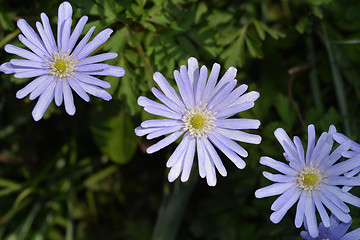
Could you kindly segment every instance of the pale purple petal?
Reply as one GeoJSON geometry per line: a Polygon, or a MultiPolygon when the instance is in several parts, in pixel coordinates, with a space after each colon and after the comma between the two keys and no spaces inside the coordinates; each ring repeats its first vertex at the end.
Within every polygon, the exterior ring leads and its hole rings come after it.
{"type": "Polygon", "coordinates": [[[116,58],[118,55],[117,53],[111,52],[109,53],[105,53],[92,56],[84,58],[78,61],[77,64],[78,67],[84,65],[96,63],[116,58]]]}
{"type": "Polygon", "coordinates": [[[182,172],[181,179],[182,182],[186,182],[189,178],[194,158],[195,152],[196,142],[195,138],[191,138],[188,146],[186,154],[184,158],[184,164],[182,172]]]}
{"type": "Polygon", "coordinates": [[[151,146],[147,149],[147,153],[153,153],[160,150],[161,149],[169,145],[178,139],[183,133],[183,131],[177,131],[168,136],[156,143],[151,146]]]}
{"type": "Polygon", "coordinates": [[[36,121],[40,120],[43,116],[46,110],[53,99],[54,97],[54,90],[56,82],[54,81],[52,81],[50,85],[47,88],[41,95],[32,112],[32,115],[35,121],[36,121]]]}
{"type": "Polygon", "coordinates": [[[74,29],[70,37],[68,44],[68,49],[70,53],[73,49],[78,39],[81,34],[88,19],[88,17],[86,16],[82,16],[84,17],[81,17],[74,29]]]}
{"type": "Polygon", "coordinates": [[[35,79],[28,84],[23,88],[19,90],[16,94],[16,97],[19,99],[23,98],[29,94],[36,88],[46,80],[50,78],[49,76],[45,75],[44,75],[35,79]]]}
{"type": "Polygon", "coordinates": [[[70,115],[74,115],[76,110],[74,103],[74,101],[71,89],[68,83],[67,79],[62,79],[63,87],[63,91],[64,103],[66,112],[70,115]]]}

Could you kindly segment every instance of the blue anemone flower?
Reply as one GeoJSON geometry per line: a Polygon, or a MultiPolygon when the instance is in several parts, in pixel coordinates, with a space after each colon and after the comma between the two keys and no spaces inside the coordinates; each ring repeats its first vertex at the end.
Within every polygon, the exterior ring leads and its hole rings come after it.
{"type": "Polygon", "coordinates": [[[360,228],[354,230],[350,232],[346,233],[350,226],[352,222],[346,223],[339,221],[334,215],[330,215],[330,226],[326,228],[322,222],[319,225],[319,236],[315,238],[311,237],[308,231],[302,231],[300,234],[303,239],[310,240],[360,240],[360,228]]]}
{"type": "Polygon", "coordinates": [[[277,129],[273,132],[285,151],[284,156],[289,163],[289,165],[273,159],[269,157],[261,157],[260,163],[270,167],[278,171],[283,174],[274,174],[267,172],[263,172],[264,177],[276,183],[271,185],[257,190],[254,195],[258,198],[280,195],[274,202],[271,207],[272,213],[269,219],[276,224],[281,220],[289,209],[297,202],[295,221],[295,226],[299,228],[304,222],[307,225],[310,236],[314,238],[318,236],[319,232],[316,215],[317,210],[325,227],[330,227],[330,219],[325,207],[340,220],[345,223],[351,222],[350,210],[346,204],[347,203],[360,208],[360,199],[350,193],[341,190],[337,185],[350,186],[360,186],[360,177],[348,178],[344,174],[360,166],[360,155],[358,155],[337,163],[344,152],[348,151],[351,145],[351,141],[345,141],[333,151],[332,150],[334,141],[333,136],[336,131],[335,126],[330,126],[329,131],[322,134],[315,144],[315,129],[313,125],[308,125],[308,144],[305,156],[303,146],[300,139],[295,135],[293,142],[282,128],[277,129]]]}
{"type": "Polygon", "coordinates": [[[76,110],[72,93],[73,89],[81,98],[88,102],[90,99],[87,93],[109,101],[113,97],[103,89],[111,87],[109,83],[101,80],[92,75],[107,75],[121,77],[125,72],[123,68],[106,64],[100,62],[118,57],[116,53],[104,53],[88,57],[97,47],[106,42],[112,32],[112,29],[105,29],[88,42],[95,28],[93,26],[77,44],[77,42],[89,17],[83,16],[79,21],[71,34],[72,16],[72,5],[68,2],[63,2],[59,7],[58,13],[57,36],[56,42],[47,16],[44,12],[40,15],[42,23],[36,21],[36,27],[40,35],[40,37],[29,24],[23,19],[17,20],[17,25],[23,33],[19,35],[19,40],[32,51],[30,51],[10,44],[5,45],[5,51],[19,56],[25,59],[13,59],[9,62],[5,63],[0,66],[0,70],[7,74],[15,73],[15,78],[24,78],[37,77],[16,93],[16,97],[20,99],[30,94],[30,100],[40,97],[32,113],[35,122],[40,120],[51,102],[55,98],[55,105],[60,106],[64,100],[66,112],[70,115],[74,115],[76,110]]]}
{"type": "Polygon", "coordinates": [[[257,129],[261,122],[255,119],[229,118],[254,106],[254,102],[259,96],[259,92],[253,91],[244,94],[249,86],[243,84],[237,87],[238,82],[235,78],[237,70],[231,66],[217,83],[221,65],[215,63],[208,78],[208,69],[203,65],[199,71],[198,61],[192,57],[188,59],[188,69],[184,65],[180,67],[180,72],[175,69],[174,74],[179,93],[171,86],[161,73],[156,72],[153,77],[162,92],[156,88],[152,88],[152,92],[162,103],[156,102],[142,96],[138,98],[138,104],[144,107],[145,111],[166,118],[143,121],[134,131],[139,136],[147,135],[147,140],[170,134],[164,138],[148,148],[147,153],[153,153],[171,144],[183,135],[182,140],[170,157],[167,163],[167,167],[171,168],[167,179],[172,182],[182,173],[180,180],[184,182],[188,180],[196,151],[197,155],[200,176],[207,179],[208,186],[216,186],[216,168],[222,176],[226,176],[227,172],[214,146],[224,153],[239,169],[245,168],[245,162],[242,158],[248,156],[248,152],[235,141],[259,144],[262,138],[258,135],[247,133],[240,130],[249,129],[257,129]]]}

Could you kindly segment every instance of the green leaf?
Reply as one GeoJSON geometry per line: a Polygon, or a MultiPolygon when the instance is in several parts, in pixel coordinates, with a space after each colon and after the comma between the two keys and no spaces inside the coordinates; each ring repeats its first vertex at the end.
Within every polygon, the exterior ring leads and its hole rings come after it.
{"type": "Polygon", "coordinates": [[[204,2],[200,2],[198,6],[197,7],[195,15],[194,23],[197,24],[201,21],[200,20],[204,13],[206,13],[208,10],[207,6],[204,2]]]}
{"type": "Polygon", "coordinates": [[[254,25],[257,32],[261,40],[265,40],[266,35],[265,34],[265,30],[264,32],[263,26],[264,24],[259,21],[255,19],[256,20],[253,20],[254,25]]]}
{"type": "Polygon", "coordinates": [[[93,174],[88,178],[85,180],[83,184],[88,187],[89,187],[94,184],[95,184],[105,178],[117,171],[118,171],[118,167],[114,165],[110,166],[106,167],[108,168],[103,169],[98,172],[93,174]]]}
{"type": "Polygon", "coordinates": [[[304,18],[301,18],[299,22],[295,25],[295,29],[301,34],[303,34],[306,30],[311,24],[310,20],[306,17],[302,17],[304,18]]]}
{"type": "Polygon", "coordinates": [[[140,138],[137,137],[134,132],[134,122],[131,116],[121,109],[121,105],[120,102],[114,100],[105,105],[103,105],[103,109],[99,109],[99,112],[93,117],[92,122],[91,130],[93,134],[95,141],[101,150],[105,155],[109,156],[111,160],[117,163],[122,164],[129,162],[137,147],[140,138]]]}

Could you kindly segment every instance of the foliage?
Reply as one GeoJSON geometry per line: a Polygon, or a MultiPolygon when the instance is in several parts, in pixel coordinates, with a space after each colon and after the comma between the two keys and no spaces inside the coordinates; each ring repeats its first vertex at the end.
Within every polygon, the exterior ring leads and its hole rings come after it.
{"type": "MultiPolygon", "coordinates": [[[[155,226],[158,220],[164,229],[174,229],[176,239],[298,239],[300,230],[293,227],[293,216],[286,216],[277,226],[269,221],[271,201],[255,199],[254,191],[267,183],[261,175],[262,168],[257,161],[265,155],[282,160],[282,151],[273,134],[275,128],[282,127],[291,135],[306,136],[304,126],[313,123],[319,131],[326,131],[331,123],[339,130],[359,142],[358,112],[360,104],[359,63],[360,4],[357,0],[341,1],[324,0],[240,1],[233,0],[215,1],[173,0],[148,1],[144,0],[80,0],[70,1],[74,9],[74,18],[78,19],[84,15],[90,16],[86,29],[96,25],[96,33],[107,27],[115,30],[110,39],[97,52],[115,51],[120,56],[107,62],[124,68],[126,73],[123,78],[104,77],[112,86],[109,90],[113,97],[109,103],[92,97],[89,104],[75,96],[77,111],[74,117],[68,116],[63,108],[49,107],[42,121],[34,122],[30,114],[36,102],[16,99],[15,94],[29,79],[16,79],[11,75],[1,74],[0,91],[0,239],[50,239],[108,239],[148,239],[162,229],[155,226]],[[189,179],[193,189],[186,204],[171,196],[180,196],[183,182],[167,183],[165,162],[175,145],[149,156],[144,151],[152,142],[135,136],[133,129],[150,116],[137,105],[137,97],[143,95],[153,99],[150,89],[156,85],[152,79],[153,72],[160,72],[172,83],[174,69],[178,69],[191,55],[210,68],[215,61],[222,65],[221,75],[231,66],[237,67],[239,83],[245,83],[261,94],[254,108],[241,116],[261,120],[261,126],[258,132],[264,138],[260,145],[246,147],[249,153],[245,170],[238,170],[221,154],[229,175],[225,178],[219,177],[217,187],[209,188],[204,180],[189,179]],[[172,225],[174,219],[178,219],[179,223],[172,225]]],[[[17,37],[16,19],[25,18],[34,27],[42,11],[48,14],[53,27],[57,22],[57,9],[61,1],[17,1],[0,1],[0,52],[1,64],[14,58],[3,50],[6,43],[22,46],[17,37]]],[[[360,227],[360,219],[355,217],[352,228],[360,227]]],[[[360,210],[352,209],[352,216],[358,216],[360,210]]],[[[359,190],[355,189],[351,191],[359,196],[359,190]]]]}

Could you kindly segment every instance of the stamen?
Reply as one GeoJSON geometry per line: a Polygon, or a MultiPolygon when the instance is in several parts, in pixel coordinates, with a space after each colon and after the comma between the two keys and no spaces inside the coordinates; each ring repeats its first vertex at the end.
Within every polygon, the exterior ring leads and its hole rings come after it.
{"type": "Polygon", "coordinates": [[[207,138],[207,133],[209,133],[215,126],[215,122],[216,118],[212,116],[215,114],[211,112],[210,109],[207,109],[205,104],[203,107],[196,106],[186,111],[185,115],[183,116],[182,121],[184,122],[184,126],[183,130],[185,131],[189,131],[190,135],[194,137],[198,137],[206,136],[207,138]]]}
{"type": "Polygon", "coordinates": [[[313,189],[315,189],[319,190],[322,184],[327,182],[326,177],[324,174],[324,171],[319,169],[317,165],[315,168],[311,162],[310,167],[304,167],[304,170],[298,174],[297,183],[298,181],[298,186],[304,190],[310,192],[310,195],[313,189]]]}
{"type": "Polygon", "coordinates": [[[60,52],[55,52],[53,56],[47,62],[47,66],[49,70],[49,73],[53,75],[57,78],[63,78],[68,77],[72,75],[74,70],[76,69],[75,66],[77,62],[77,59],[74,59],[73,56],[68,54],[68,52],[64,54],[61,50],[60,52]]]}

